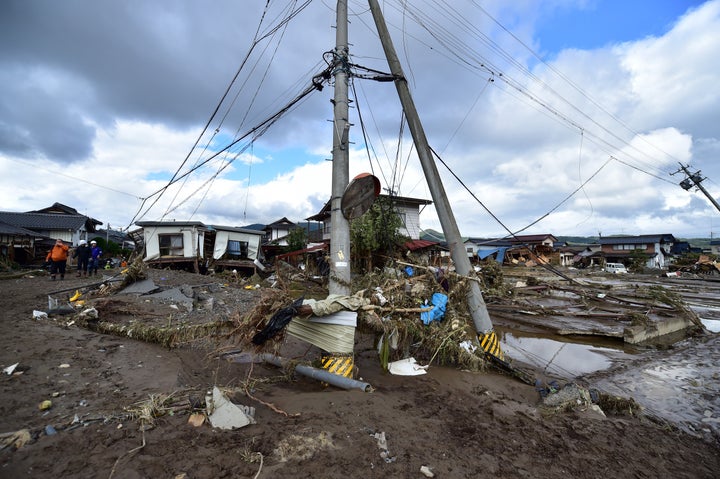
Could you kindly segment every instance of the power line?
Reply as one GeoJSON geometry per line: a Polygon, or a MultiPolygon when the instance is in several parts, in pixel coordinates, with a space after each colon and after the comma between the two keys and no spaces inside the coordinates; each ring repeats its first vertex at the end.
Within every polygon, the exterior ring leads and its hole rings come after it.
{"type": "MultiPolygon", "coordinates": [[[[113,188],[108,186],[93,182],[85,178],[81,178],[47,168],[43,167],[42,171],[46,171],[55,175],[64,177],[78,181],[83,184],[87,184],[110,191],[128,196],[140,200],[144,200],[144,198],[131,193],[113,188]]],[[[6,160],[12,161],[33,168],[33,170],[37,170],[37,164],[34,164],[13,158],[9,157],[5,157],[6,160]]]]}
{"type": "MultiPolygon", "coordinates": [[[[292,19],[311,3],[311,0],[306,0],[300,7],[284,17],[281,21],[267,32],[260,36],[258,36],[264,19],[269,7],[270,1],[267,2],[264,9],[256,31],[254,40],[236,72],[202,130],[197,139],[186,156],[176,170],[172,177],[164,188],[144,199],[130,223],[131,226],[139,216],[145,205],[146,201],[151,197],[156,196],[152,204],[146,209],[144,214],[148,212],[159,200],[163,192],[178,179],[178,175],[194,151],[220,109],[231,89],[255,48],[261,41],[270,36],[276,31],[292,19]]],[[[188,173],[193,171],[197,168],[193,167],[188,173]]],[[[206,161],[201,164],[208,163],[206,161]]]]}

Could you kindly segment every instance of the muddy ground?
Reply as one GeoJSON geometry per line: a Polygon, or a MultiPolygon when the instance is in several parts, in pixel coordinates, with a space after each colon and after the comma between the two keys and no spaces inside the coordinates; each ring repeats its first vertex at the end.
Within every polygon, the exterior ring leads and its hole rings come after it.
{"type": "MultiPolygon", "coordinates": [[[[299,476],[325,478],[423,478],[466,478],[488,475],[506,478],[563,478],[648,477],[715,478],[720,467],[720,444],[715,436],[690,433],[634,408],[606,409],[603,414],[586,405],[558,410],[543,406],[537,389],[493,368],[480,373],[431,365],[426,376],[392,376],[381,369],[371,336],[358,335],[355,353],[360,377],[374,388],[371,392],[341,389],[261,363],[232,361],[204,342],[177,344],[171,348],[126,337],[101,333],[68,322],[66,316],[33,319],[33,310],[47,310],[48,294],[93,283],[93,279],[67,277],[64,282],[51,282],[43,274],[0,280],[0,367],[18,365],[13,373],[0,375],[0,429],[5,445],[0,451],[0,477],[17,478],[161,478],[294,478],[299,476]],[[219,385],[235,403],[254,408],[255,423],[233,431],[214,428],[207,421],[198,427],[189,423],[192,412],[203,412],[205,393],[219,385]],[[48,399],[53,404],[43,411],[39,406],[48,399]]],[[[220,321],[251,308],[261,292],[204,276],[150,269],[151,279],[165,286],[191,286],[197,300],[191,313],[139,297],[114,297],[113,314],[124,316],[124,321],[181,322],[193,315],[220,321]]],[[[314,361],[320,352],[315,348],[287,338],[280,352],[288,359],[314,361]]],[[[649,369],[643,361],[637,371],[649,369]]],[[[529,371],[541,378],[543,371],[529,371]]]]}

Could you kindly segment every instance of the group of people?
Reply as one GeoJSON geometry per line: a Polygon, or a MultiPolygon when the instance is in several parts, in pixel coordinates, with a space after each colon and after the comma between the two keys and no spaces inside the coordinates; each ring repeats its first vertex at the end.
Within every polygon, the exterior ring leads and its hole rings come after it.
{"type": "MultiPolygon", "coordinates": [[[[78,247],[74,250],[72,258],[77,259],[77,277],[98,275],[99,262],[102,252],[96,241],[92,240],[88,246],[87,240],[80,240],[78,247]]],[[[69,248],[61,239],[57,239],[55,244],[46,257],[46,261],[50,262],[50,280],[54,281],[59,273],[61,281],[65,277],[69,248]]]]}

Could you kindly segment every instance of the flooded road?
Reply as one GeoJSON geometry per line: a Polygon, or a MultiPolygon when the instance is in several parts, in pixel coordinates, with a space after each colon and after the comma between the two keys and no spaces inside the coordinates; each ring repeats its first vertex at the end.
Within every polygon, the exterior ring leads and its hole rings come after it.
{"type": "Polygon", "coordinates": [[[688,306],[695,312],[705,328],[705,333],[661,346],[631,346],[622,341],[598,338],[560,337],[556,335],[540,334],[504,327],[499,332],[503,349],[510,359],[533,365],[549,378],[555,378],[559,381],[584,383],[605,393],[633,399],[642,406],[645,414],[667,422],[690,433],[715,441],[720,441],[720,283],[698,281],[685,283],[635,278],[641,284],[659,284],[681,295],[688,306]]]}

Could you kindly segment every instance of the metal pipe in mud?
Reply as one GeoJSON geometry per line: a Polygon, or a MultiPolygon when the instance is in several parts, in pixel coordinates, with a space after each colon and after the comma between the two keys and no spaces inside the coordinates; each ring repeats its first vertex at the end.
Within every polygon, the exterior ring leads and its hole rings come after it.
{"type": "MultiPolygon", "coordinates": [[[[294,370],[300,374],[344,389],[359,389],[365,392],[371,392],[373,389],[369,383],[359,381],[332,373],[324,370],[304,365],[295,365],[294,370]]],[[[264,361],[279,367],[287,367],[288,361],[280,357],[267,353],[260,355],[264,361]]]]}

